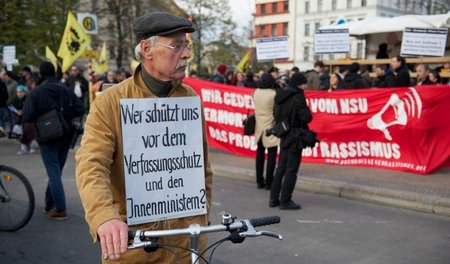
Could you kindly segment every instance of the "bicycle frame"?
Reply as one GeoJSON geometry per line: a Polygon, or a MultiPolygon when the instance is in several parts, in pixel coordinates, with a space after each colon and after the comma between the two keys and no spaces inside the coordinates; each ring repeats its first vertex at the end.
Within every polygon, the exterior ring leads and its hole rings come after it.
{"type": "Polygon", "coordinates": [[[242,242],[246,237],[267,236],[277,238],[282,241],[282,235],[271,232],[254,230],[254,227],[279,223],[280,219],[278,216],[266,217],[254,219],[246,219],[235,222],[233,217],[229,214],[222,214],[222,225],[203,226],[196,224],[191,224],[188,228],[167,230],[143,231],[144,230],[129,231],[129,240],[128,249],[133,249],[150,247],[157,248],[157,244],[156,240],[161,237],[189,235],[190,239],[191,263],[194,264],[199,263],[199,259],[201,258],[201,254],[198,250],[199,238],[201,234],[226,231],[243,231],[238,233],[239,237],[242,238],[241,241],[235,242],[232,239],[232,242],[237,243],[242,242]]]}

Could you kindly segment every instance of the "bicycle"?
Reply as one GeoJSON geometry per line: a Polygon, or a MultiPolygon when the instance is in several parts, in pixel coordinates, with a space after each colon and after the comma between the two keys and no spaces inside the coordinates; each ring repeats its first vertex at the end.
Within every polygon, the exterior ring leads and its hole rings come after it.
{"type": "Polygon", "coordinates": [[[19,171],[13,168],[4,165],[0,165],[0,231],[5,231],[12,232],[18,230],[26,225],[30,220],[34,212],[35,202],[34,192],[31,185],[25,176],[19,171]]]}
{"type": "MultiPolygon", "coordinates": [[[[149,253],[154,251],[164,246],[158,244],[157,240],[162,237],[188,235],[190,236],[190,249],[184,248],[183,249],[191,252],[191,264],[199,264],[201,259],[206,263],[210,263],[215,250],[222,243],[229,240],[234,243],[242,243],[246,237],[268,236],[282,240],[282,236],[279,234],[267,231],[258,231],[254,229],[256,227],[280,223],[280,217],[274,216],[251,219],[246,219],[238,221],[235,221],[236,218],[226,213],[222,215],[222,223],[218,225],[203,226],[196,224],[191,224],[188,228],[165,230],[156,230],[152,231],[138,230],[128,232],[129,241],[128,242],[128,249],[135,249],[142,248],[149,253]],[[198,252],[198,242],[200,234],[216,232],[221,232],[226,231],[230,232],[229,236],[212,244],[202,252],[198,252]],[[203,255],[212,248],[213,248],[208,262],[203,255]]],[[[165,248],[172,245],[164,245],[165,248]]],[[[173,247],[179,247],[174,245],[173,245],[173,247]]]]}

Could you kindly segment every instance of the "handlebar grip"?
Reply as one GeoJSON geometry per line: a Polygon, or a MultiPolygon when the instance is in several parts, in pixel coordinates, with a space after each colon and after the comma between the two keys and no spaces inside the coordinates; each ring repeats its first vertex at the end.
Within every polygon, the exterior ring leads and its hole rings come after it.
{"type": "Polygon", "coordinates": [[[278,216],[267,216],[269,217],[264,217],[252,219],[249,220],[253,227],[263,226],[268,225],[280,223],[280,217],[278,216]]]}

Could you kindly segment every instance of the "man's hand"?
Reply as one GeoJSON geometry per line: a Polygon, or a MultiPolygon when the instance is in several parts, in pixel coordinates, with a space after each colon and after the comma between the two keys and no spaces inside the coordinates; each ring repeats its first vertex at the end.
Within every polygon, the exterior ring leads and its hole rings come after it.
{"type": "Polygon", "coordinates": [[[128,228],[127,224],[122,221],[118,219],[112,219],[105,222],[98,227],[97,233],[100,239],[102,254],[103,258],[112,260],[120,258],[121,254],[125,253],[127,249],[128,239],[128,228]]]}

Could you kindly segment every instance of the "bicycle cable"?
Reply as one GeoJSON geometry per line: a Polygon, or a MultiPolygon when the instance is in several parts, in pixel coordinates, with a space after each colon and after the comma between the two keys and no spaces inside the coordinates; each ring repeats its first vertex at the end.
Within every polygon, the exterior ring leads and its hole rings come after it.
{"type": "Polygon", "coordinates": [[[209,262],[199,253],[191,249],[186,248],[174,245],[163,244],[159,244],[159,247],[162,248],[169,250],[171,252],[176,255],[176,254],[173,250],[169,249],[171,247],[180,249],[188,251],[197,255],[197,262],[200,258],[201,259],[207,264],[209,264],[209,262]]]}
{"type": "Polygon", "coordinates": [[[212,260],[213,255],[216,249],[224,242],[228,240],[228,238],[227,238],[220,240],[218,244],[217,242],[213,244],[217,244],[216,245],[211,252],[209,259],[209,262],[213,261],[212,260]]]}

